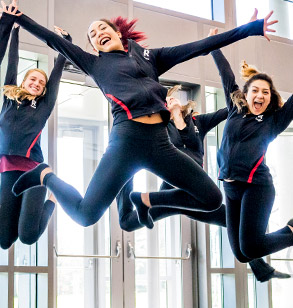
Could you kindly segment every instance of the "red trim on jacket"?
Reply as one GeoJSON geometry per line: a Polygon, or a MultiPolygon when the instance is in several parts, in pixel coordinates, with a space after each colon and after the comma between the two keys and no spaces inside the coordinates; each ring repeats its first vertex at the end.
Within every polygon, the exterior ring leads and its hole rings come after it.
{"type": "Polygon", "coordinates": [[[31,150],[37,141],[42,131],[42,129],[33,141],[28,150],[26,154],[26,157],[29,158],[30,156],[31,150]]]}
{"type": "Polygon", "coordinates": [[[107,98],[108,97],[118,104],[126,111],[128,118],[128,119],[132,119],[132,115],[127,106],[121,101],[112,95],[110,94],[106,94],[107,98]]]}
{"type": "Polygon", "coordinates": [[[250,174],[247,182],[250,183],[252,183],[253,176],[255,172],[259,166],[262,162],[264,158],[264,154],[265,155],[264,153],[261,158],[259,160],[255,166],[252,170],[250,174]]]}

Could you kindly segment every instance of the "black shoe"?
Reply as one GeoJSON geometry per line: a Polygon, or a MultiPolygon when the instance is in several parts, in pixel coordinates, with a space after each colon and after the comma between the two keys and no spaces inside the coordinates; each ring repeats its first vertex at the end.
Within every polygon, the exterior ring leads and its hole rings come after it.
{"type": "Polygon", "coordinates": [[[268,281],[273,278],[283,279],[287,279],[292,277],[291,276],[290,274],[280,272],[276,270],[274,270],[274,271],[264,277],[263,277],[260,279],[259,280],[260,282],[264,282],[268,281]]]}
{"type": "Polygon", "coordinates": [[[142,202],[141,197],[141,193],[135,192],[131,192],[129,196],[131,201],[136,208],[137,213],[139,222],[143,225],[150,229],[152,229],[154,225],[153,222],[151,215],[149,214],[149,210],[150,208],[148,207],[142,202]]]}
{"type": "Polygon", "coordinates": [[[287,226],[288,225],[292,227],[293,227],[293,218],[291,219],[287,222],[287,226]]]}
{"type": "Polygon", "coordinates": [[[283,273],[276,270],[275,269],[271,278],[286,279],[291,278],[291,275],[287,273],[283,273]]]}
{"type": "Polygon", "coordinates": [[[38,166],[31,170],[26,172],[20,176],[18,180],[14,183],[12,190],[12,191],[15,196],[18,196],[28,189],[35,186],[41,185],[40,181],[40,177],[41,173],[45,168],[49,167],[46,163],[42,163],[38,165],[38,166]]]}

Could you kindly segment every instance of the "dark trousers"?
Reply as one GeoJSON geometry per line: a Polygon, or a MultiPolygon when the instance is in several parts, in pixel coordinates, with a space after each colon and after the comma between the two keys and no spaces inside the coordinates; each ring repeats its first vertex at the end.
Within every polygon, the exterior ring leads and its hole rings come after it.
{"type": "Polygon", "coordinates": [[[64,182],[52,173],[45,178],[46,186],[52,191],[67,214],[78,223],[84,226],[92,225],[100,219],[125,183],[136,173],[141,169],[147,169],[178,188],[166,191],[150,193],[151,204],[155,207],[169,207],[193,210],[210,211],[215,210],[221,206],[222,196],[219,189],[202,169],[189,157],[174,147],[169,139],[166,126],[160,123],[151,125],[132,121],[125,121],[114,126],[111,132],[108,146],[95,172],[83,198],[76,189],[64,182]]]}
{"type": "Polygon", "coordinates": [[[16,181],[24,172],[20,171],[9,171],[1,173],[0,206],[0,248],[7,249],[19,238],[25,244],[32,244],[36,242],[44,231],[53,212],[55,205],[53,202],[48,200],[45,203],[46,189],[44,186],[37,186],[28,190],[22,195],[18,197],[15,197],[11,190],[13,185],[16,181]]]}
{"type": "MultiPolygon", "coordinates": [[[[154,221],[157,221],[164,218],[171,216],[180,214],[185,215],[191,219],[202,222],[210,224],[214,224],[222,227],[226,227],[226,206],[223,204],[220,208],[214,211],[210,212],[204,212],[184,210],[181,209],[167,208],[164,209],[155,207],[150,209],[150,213],[154,221]]],[[[122,229],[129,232],[134,231],[143,227],[139,222],[136,211],[134,209],[129,197],[130,192],[133,190],[133,178],[127,182],[116,197],[117,206],[119,214],[119,222],[122,229]]],[[[261,258],[252,260],[249,264],[257,280],[261,281],[264,277],[269,276],[273,271],[274,273],[274,268],[272,267],[261,258]]],[[[172,189],[174,187],[164,181],[159,189],[162,190],[172,189]]]]}
{"type": "Polygon", "coordinates": [[[273,185],[263,185],[251,184],[243,182],[233,181],[235,182],[224,182],[224,187],[226,196],[227,218],[227,225],[229,241],[233,252],[236,258],[241,262],[248,262],[253,259],[262,257],[278,251],[293,245],[293,235],[289,227],[287,226],[275,232],[270,233],[266,233],[268,223],[275,196],[275,190],[273,185]]]}
{"type": "MultiPolygon", "coordinates": [[[[154,222],[164,218],[175,215],[185,215],[191,219],[203,222],[210,224],[214,224],[220,226],[226,227],[226,212],[225,205],[221,205],[218,209],[210,212],[197,211],[185,210],[180,208],[160,207],[153,207],[150,209],[150,213],[154,222]]],[[[136,211],[134,209],[129,197],[130,192],[133,190],[133,178],[127,182],[118,194],[116,198],[119,215],[119,219],[120,227],[124,230],[129,232],[134,231],[143,227],[138,220],[136,211]]],[[[174,189],[174,187],[164,181],[160,187],[160,191],[170,189],[174,189]]]]}

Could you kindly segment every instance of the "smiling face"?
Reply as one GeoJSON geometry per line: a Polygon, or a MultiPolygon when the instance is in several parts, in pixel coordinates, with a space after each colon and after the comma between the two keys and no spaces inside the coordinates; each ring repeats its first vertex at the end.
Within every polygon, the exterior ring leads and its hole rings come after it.
{"type": "Polygon", "coordinates": [[[267,108],[271,101],[271,94],[270,85],[267,81],[259,79],[258,79],[256,80],[255,80],[249,85],[247,93],[245,93],[245,97],[248,104],[249,111],[253,114],[256,115],[262,114],[267,108]]]}
{"type": "Polygon", "coordinates": [[[98,21],[94,21],[90,26],[88,30],[88,35],[90,42],[95,49],[99,51],[105,52],[109,52],[115,50],[124,50],[122,43],[120,39],[122,37],[120,32],[114,29],[106,22],[102,20],[98,21]]]}
{"type": "Polygon", "coordinates": [[[47,80],[46,76],[42,73],[38,71],[34,70],[32,70],[26,75],[24,81],[23,81],[21,86],[30,94],[34,96],[38,96],[42,95],[46,86],[47,80]]]}

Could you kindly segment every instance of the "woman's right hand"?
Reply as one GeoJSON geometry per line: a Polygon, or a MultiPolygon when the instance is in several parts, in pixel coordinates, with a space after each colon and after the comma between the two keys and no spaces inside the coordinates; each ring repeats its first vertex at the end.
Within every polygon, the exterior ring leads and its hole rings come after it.
{"type": "Polygon", "coordinates": [[[16,0],[13,0],[11,4],[8,6],[6,5],[4,1],[1,1],[2,8],[0,8],[0,13],[4,12],[11,15],[17,16],[21,16],[23,13],[18,11],[18,7],[17,2],[16,0]]]}
{"type": "Polygon", "coordinates": [[[54,29],[57,34],[62,37],[63,36],[67,36],[68,34],[68,32],[67,32],[61,28],[57,26],[54,26],[54,29]]]}

